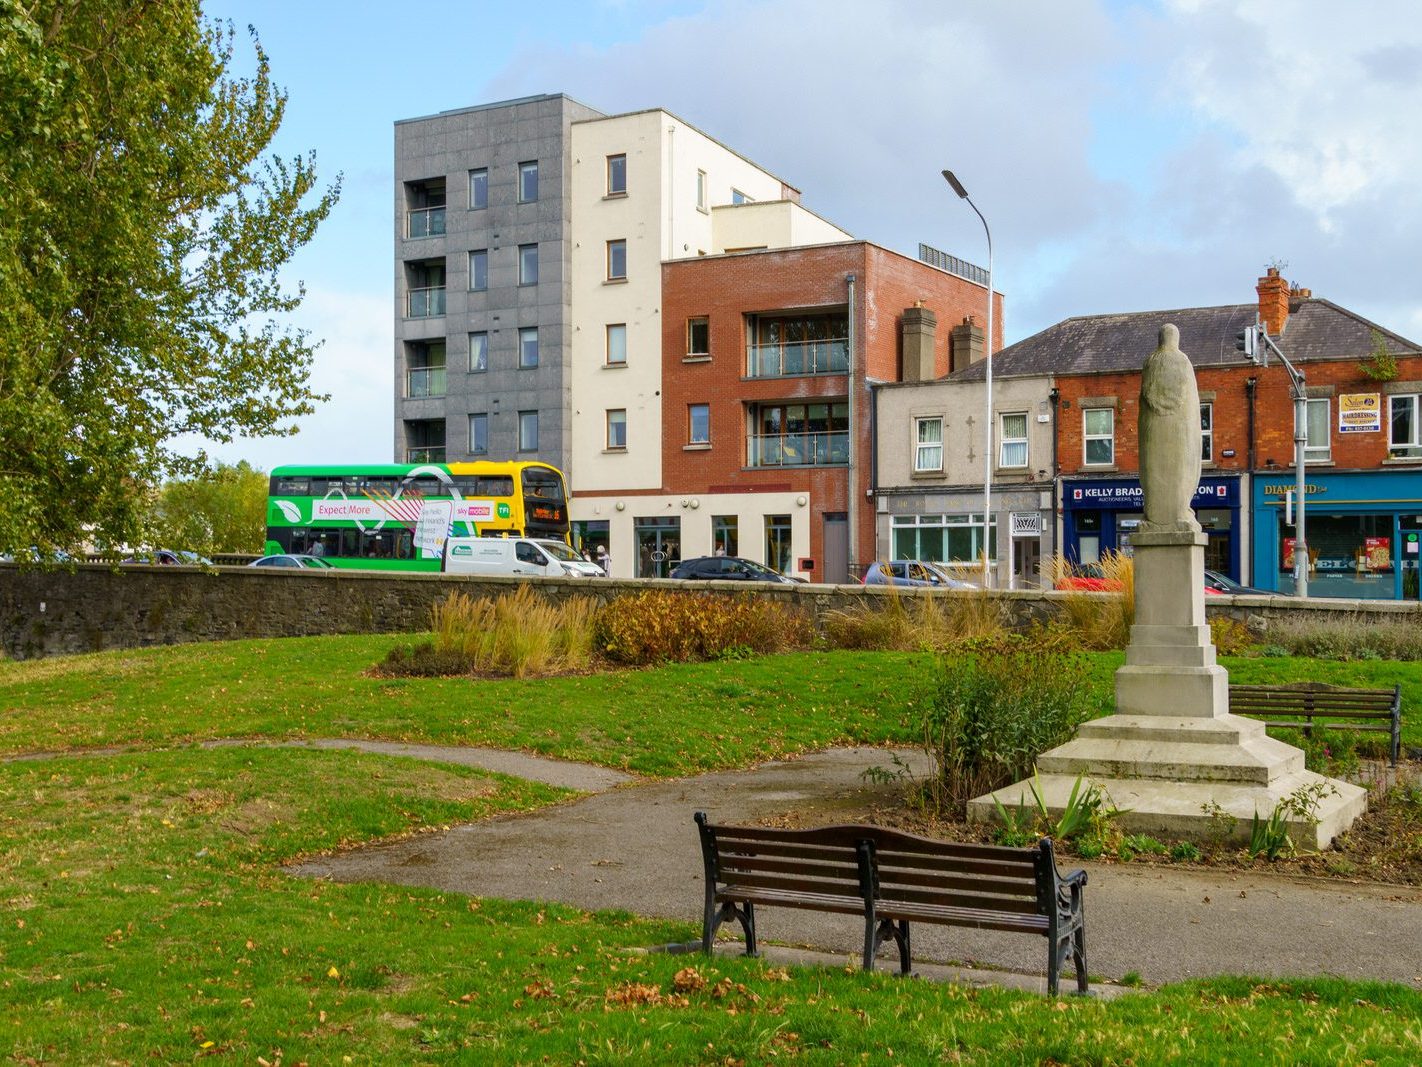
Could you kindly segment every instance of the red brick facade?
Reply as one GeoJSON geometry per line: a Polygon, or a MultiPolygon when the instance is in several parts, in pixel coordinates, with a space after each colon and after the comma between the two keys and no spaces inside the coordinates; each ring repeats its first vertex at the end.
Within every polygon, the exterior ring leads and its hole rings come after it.
{"type": "MultiPolygon", "coordinates": [[[[856,525],[859,560],[850,559],[851,571],[875,554],[873,502],[865,499],[872,450],[866,378],[897,382],[902,374],[901,316],[918,303],[937,317],[934,345],[935,377],[949,372],[949,330],[968,316],[985,317],[983,288],[867,242],[855,242],[666,262],[662,266],[663,372],[663,467],[664,493],[792,492],[806,494],[811,511],[809,556],[816,561],[815,579],[823,580],[823,515],[846,512],[856,525]],[[751,403],[846,401],[850,384],[845,374],[766,378],[748,378],[746,316],[787,311],[846,310],[851,312],[853,373],[856,388],[853,435],[858,498],[852,502],[846,466],[747,467],[748,410],[751,403]],[[710,405],[710,447],[688,447],[688,410],[693,403],[710,405]],[[701,316],[709,319],[709,359],[687,359],[687,321],[701,316]],[[854,275],[852,307],[848,276],[854,275]]],[[[997,296],[995,333],[1000,347],[1002,300],[997,296]]]]}

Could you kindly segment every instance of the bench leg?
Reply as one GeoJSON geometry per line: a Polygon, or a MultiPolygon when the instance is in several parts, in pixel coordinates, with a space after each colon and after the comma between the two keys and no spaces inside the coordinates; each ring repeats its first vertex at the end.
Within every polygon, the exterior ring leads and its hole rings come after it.
{"type": "Polygon", "coordinates": [[[866,918],[864,960],[864,970],[869,971],[874,970],[877,953],[884,943],[892,939],[898,948],[900,959],[900,973],[906,975],[911,972],[911,958],[910,926],[907,920],[896,921],[889,919],[878,920],[877,924],[872,916],[866,918]]]}
{"type": "Polygon", "coordinates": [[[734,902],[726,901],[714,914],[709,904],[704,918],[702,946],[704,952],[708,955],[712,954],[716,932],[723,923],[735,918],[743,928],[747,947],[746,955],[751,956],[757,955],[753,904],[748,902],[742,907],[737,907],[734,902]]]}
{"type": "Polygon", "coordinates": [[[905,975],[910,974],[912,969],[912,958],[910,936],[910,923],[906,920],[901,920],[897,925],[897,930],[893,935],[898,946],[900,955],[900,974],[905,975]]]}
{"type": "Polygon", "coordinates": [[[1088,991],[1088,984],[1085,949],[1084,944],[1084,923],[1073,932],[1071,941],[1072,951],[1076,972],[1078,992],[1085,995],[1088,991]]]}

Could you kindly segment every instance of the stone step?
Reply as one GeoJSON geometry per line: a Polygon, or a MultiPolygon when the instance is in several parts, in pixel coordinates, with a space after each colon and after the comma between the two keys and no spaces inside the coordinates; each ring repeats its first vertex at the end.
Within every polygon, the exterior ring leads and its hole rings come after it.
{"type": "Polygon", "coordinates": [[[1078,730],[1078,737],[1129,739],[1148,741],[1170,741],[1182,744],[1237,744],[1266,734],[1263,722],[1230,715],[1214,717],[1173,717],[1154,715],[1113,715],[1084,723],[1078,730]]]}
{"type": "Polygon", "coordinates": [[[1300,750],[1266,737],[1255,737],[1242,744],[1181,744],[1171,740],[1140,740],[1104,737],[1079,737],[1038,757],[1037,767],[1041,773],[1117,778],[1136,778],[1185,782],[1198,781],[1234,782],[1263,785],[1304,769],[1304,755],[1300,750]]]}
{"type": "MultiPolygon", "coordinates": [[[[1160,781],[1091,777],[1089,782],[1106,790],[1113,804],[1122,810],[1113,824],[1122,831],[1151,834],[1167,842],[1182,839],[1203,843],[1219,840],[1248,842],[1254,813],[1266,819],[1280,802],[1303,787],[1319,787],[1326,793],[1313,810],[1316,822],[1305,819],[1290,820],[1289,829],[1294,844],[1301,849],[1322,850],[1365,809],[1366,791],[1357,785],[1329,779],[1305,770],[1283,776],[1267,786],[1237,783],[1160,781]]],[[[1032,804],[1031,779],[1011,785],[968,802],[969,822],[997,822],[994,795],[1010,810],[1024,797],[1032,804]]],[[[1076,783],[1076,775],[1042,774],[1036,779],[1050,814],[1060,816],[1076,783]]]]}

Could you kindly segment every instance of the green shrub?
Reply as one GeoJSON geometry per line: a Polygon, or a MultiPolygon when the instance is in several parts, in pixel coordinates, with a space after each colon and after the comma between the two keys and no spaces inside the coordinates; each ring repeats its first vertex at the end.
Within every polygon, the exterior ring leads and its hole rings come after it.
{"type": "Polygon", "coordinates": [[[968,800],[1029,776],[1039,753],[1068,741],[1100,699],[1087,683],[1088,673],[1079,656],[1054,652],[1020,637],[1010,635],[969,644],[963,654],[940,657],[924,697],[922,727],[925,751],[935,760],[935,773],[928,783],[929,799],[939,810],[961,815],[968,800]]]}
{"type": "Polygon", "coordinates": [[[1170,857],[1177,862],[1198,862],[1202,857],[1201,850],[1193,843],[1186,841],[1178,841],[1170,848],[1170,857]]]}
{"type": "Polygon", "coordinates": [[[776,601],[751,595],[727,596],[653,590],[621,596],[599,609],[593,619],[593,643],[597,651],[611,660],[628,665],[697,661],[787,651],[808,645],[809,627],[806,618],[798,611],[776,601]]]}
{"type": "Polygon", "coordinates": [[[1246,625],[1227,616],[1216,616],[1209,619],[1212,642],[1220,655],[1233,656],[1243,655],[1255,646],[1255,637],[1246,625]]]}
{"type": "Polygon", "coordinates": [[[1285,619],[1270,629],[1271,646],[1283,648],[1288,655],[1335,660],[1422,660],[1422,628],[1409,621],[1388,622],[1362,615],[1344,615],[1322,618],[1285,619]]]}
{"type": "Polygon", "coordinates": [[[390,649],[378,669],[381,674],[400,677],[447,677],[468,674],[473,671],[473,663],[461,650],[438,649],[432,641],[424,641],[412,646],[396,646],[390,649]]]}

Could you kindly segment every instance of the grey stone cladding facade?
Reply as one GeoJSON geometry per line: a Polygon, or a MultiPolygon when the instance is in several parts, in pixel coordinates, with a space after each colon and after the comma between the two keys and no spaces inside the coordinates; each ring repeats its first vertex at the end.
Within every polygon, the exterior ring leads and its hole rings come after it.
{"type": "Polygon", "coordinates": [[[570,458],[570,124],[603,114],[559,93],[449,111],[395,123],[395,406],[394,461],[538,458],[567,470],[570,458]],[[537,329],[537,366],[520,366],[520,331],[537,329]],[[487,447],[483,455],[471,452],[470,415],[485,415],[487,447]],[[537,448],[520,448],[520,423],[526,412],[537,412],[537,448]],[[487,286],[471,288],[471,252],[486,252],[487,286]],[[471,333],[487,337],[487,368],[471,367],[471,333]],[[520,284],[520,259],[536,246],[537,283],[520,284]],[[537,163],[537,196],[530,200],[520,173],[527,163],[537,163]],[[472,173],[486,174],[486,207],[474,203],[472,173]],[[442,343],[444,360],[442,376],[436,367],[442,343]]]}

